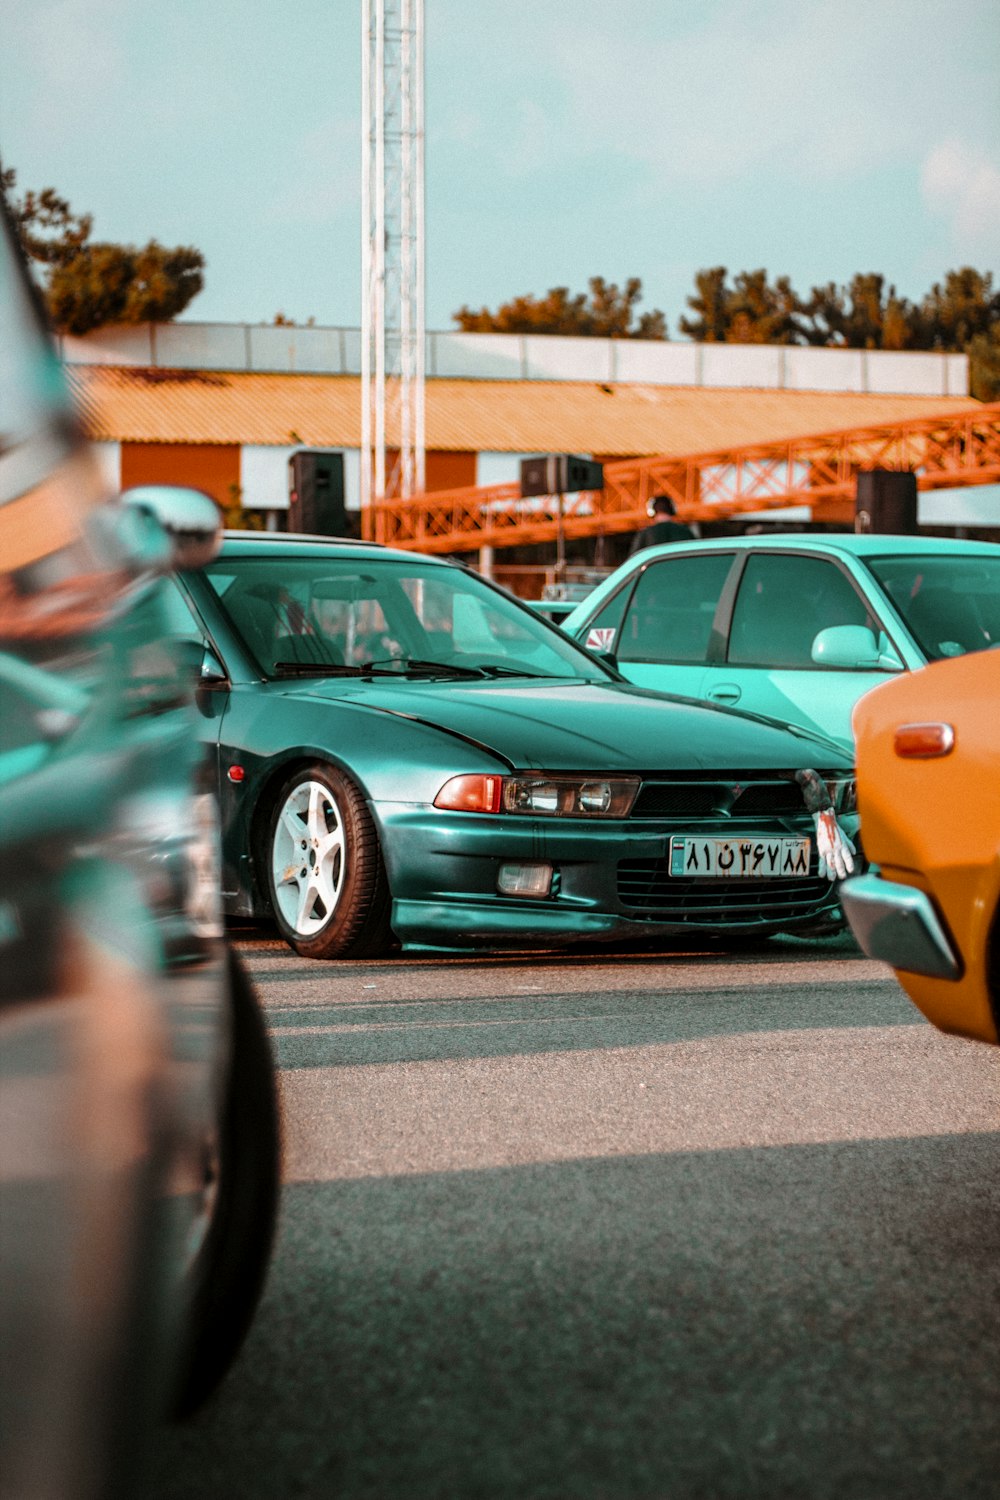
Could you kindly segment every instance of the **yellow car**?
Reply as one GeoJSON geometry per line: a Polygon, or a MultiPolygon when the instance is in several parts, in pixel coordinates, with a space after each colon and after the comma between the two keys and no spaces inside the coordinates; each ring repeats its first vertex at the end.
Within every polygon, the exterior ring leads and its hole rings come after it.
{"type": "Polygon", "coordinates": [[[857,702],[852,720],[857,742],[858,799],[865,852],[875,869],[841,886],[841,901],[855,935],[866,954],[891,963],[903,988],[926,1017],[941,1030],[996,1044],[1000,1039],[1000,755],[996,722],[1000,704],[1000,650],[994,649],[939,662],[878,687],[857,702]]]}

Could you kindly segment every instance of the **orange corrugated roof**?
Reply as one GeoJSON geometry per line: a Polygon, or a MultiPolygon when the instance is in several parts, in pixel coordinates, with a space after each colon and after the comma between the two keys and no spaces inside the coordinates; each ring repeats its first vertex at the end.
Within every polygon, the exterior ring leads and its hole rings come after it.
{"type": "MultiPolygon", "coordinates": [[[[426,385],[426,444],[429,449],[490,452],[585,452],[603,456],[682,455],[752,443],[779,441],[806,433],[840,430],[977,407],[972,398],[660,386],[565,382],[432,379],[426,385]]],[[[70,366],[67,372],[86,430],[97,441],[359,447],[361,387],[358,377],[70,366]]]]}

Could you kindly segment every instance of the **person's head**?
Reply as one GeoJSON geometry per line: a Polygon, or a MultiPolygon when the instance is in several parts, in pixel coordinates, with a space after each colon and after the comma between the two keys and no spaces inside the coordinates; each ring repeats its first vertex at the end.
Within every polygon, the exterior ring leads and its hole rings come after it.
{"type": "Polygon", "coordinates": [[[675,504],[668,495],[657,495],[651,497],[647,505],[647,513],[650,519],[660,519],[674,517],[676,513],[675,504]]]}

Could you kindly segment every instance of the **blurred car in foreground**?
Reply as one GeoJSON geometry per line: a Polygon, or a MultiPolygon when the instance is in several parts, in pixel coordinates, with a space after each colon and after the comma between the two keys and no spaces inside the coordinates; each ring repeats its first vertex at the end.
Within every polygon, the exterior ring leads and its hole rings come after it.
{"type": "Polygon", "coordinates": [[[938,664],[883,686],[861,700],[855,711],[859,798],[867,854],[879,868],[844,884],[841,895],[852,928],[866,954],[892,964],[903,987],[926,1017],[942,1030],[997,1044],[1000,1033],[1000,761],[996,721],[1000,695],[1000,650],[938,664]]]}
{"type": "Polygon", "coordinates": [[[623,564],[563,621],[562,629],[587,648],[611,656],[622,675],[646,688],[682,693],[797,722],[851,744],[850,715],[856,700],[885,678],[942,659],[988,648],[1000,641],[1000,545],[923,536],[845,534],[756,536],[679,543],[645,550],[623,564]]]}
{"type": "Polygon", "coordinates": [[[165,642],[165,571],[209,558],[218,546],[219,512],[204,495],[159,491],[160,526],[149,509],[112,504],[77,429],[6,217],[0,212],[0,1264],[0,1489],[5,1495],[50,1500],[128,1493],[144,1436],[160,1413],[192,1411],[220,1380],[248,1325],[264,1275],[276,1210],[278,1143],[272,1063],[255,995],[222,941],[216,800],[194,729],[189,667],[165,642]]]}
{"type": "Polygon", "coordinates": [[[814,769],[849,826],[854,826],[852,763],[832,742],[725,709],[647,693],[627,683],[511,596],[460,565],[366,544],[250,533],[227,538],[216,561],[178,582],[175,632],[201,665],[201,730],[219,765],[225,899],[231,916],[271,916],[296,952],[314,958],[379,955],[395,945],[450,947],[558,946],[581,940],[649,940],[692,931],[729,934],[813,930],[842,921],[835,884],[820,866],[815,819],[796,773],[814,769]]]}

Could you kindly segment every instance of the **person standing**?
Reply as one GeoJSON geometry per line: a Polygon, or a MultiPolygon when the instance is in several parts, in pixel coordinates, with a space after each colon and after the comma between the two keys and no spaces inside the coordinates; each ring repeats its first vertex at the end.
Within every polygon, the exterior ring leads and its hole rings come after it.
{"type": "Polygon", "coordinates": [[[690,526],[677,520],[674,503],[668,495],[658,495],[651,498],[646,509],[651,523],[635,534],[629,553],[629,557],[647,547],[686,540],[695,539],[696,534],[690,526]]]}

